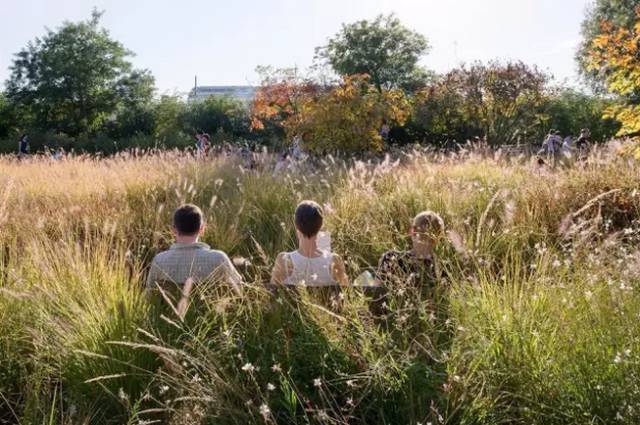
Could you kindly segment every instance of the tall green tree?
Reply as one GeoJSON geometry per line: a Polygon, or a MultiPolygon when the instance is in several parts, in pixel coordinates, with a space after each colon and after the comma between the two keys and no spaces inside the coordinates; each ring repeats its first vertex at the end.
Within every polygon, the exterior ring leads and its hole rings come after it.
{"type": "Polygon", "coordinates": [[[14,112],[6,98],[4,93],[0,92],[0,140],[8,137],[14,128],[15,124],[15,116],[14,112]]]}
{"type": "Polygon", "coordinates": [[[545,119],[540,113],[548,95],[547,85],[549,76],[537,69],[520,62],[512,62],[502,63],[493,61],[486,64],[478,62],[452,70],[432,84],[419,92],[415,97],[414,113],[409,122],[408,131],[416,137],[438,142],[455,140],[461,142],[476,136],[483,137],[491,144],[496,145],[528,140],[533,136],[538,137],[543,130],[545,119]]]}
{"type": "Polygon", "coordinates": [[[41,38],[37,38],[15,55],[10,76],[6,84],[8,100],[18,108],[24,109],[30,125],[45,130],[50,130],[75,136],[96,131],[106,122],[125,109],[137,108],[151,100],[154,89],[154,79],[147,70],[134,70],[127,58],[134,55],[119,42],[111,38],[107,30],[99,26],[102,13],[94,11],[89,20],[76,23],[67,22],[55,31],[50,30],[41,38]]]}
{"type": "Polygon", "coordinates": [[[424,73],[418,66],[418,59],[428,51],[429,47],[427,40],[424,36],[405,27],[394,15],[381,15],[372,21],[363,20],[350,24],[344,24],[340,32],[330,39],[327,44],[316,49],[317,57],[326,61],[333,67],[334,71],[341,75],[368,74],[379,91],[383,88],[397,88],[415,85],[415,78],[426,78],[424,73]]]}
{"type": "Polygon", "coordinates": [[[594,40],[602,34],[602,23],[606,22],[616,26],[631,30],[635,24],[636,18],[635,10],[640,4],[640,0],[595,0],[587,9],[582,25],[582,40],[576,56],[580,71],[583,76],[595,89],[602,92],[606,91],[605,86],[604,75],[596,71],[589,66],[589,60],[591,48],[594,40]]]}

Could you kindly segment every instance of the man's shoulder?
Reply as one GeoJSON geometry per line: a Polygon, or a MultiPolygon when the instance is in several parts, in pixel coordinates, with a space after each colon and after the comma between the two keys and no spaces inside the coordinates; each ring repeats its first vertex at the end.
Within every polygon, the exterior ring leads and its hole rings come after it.
{"type": "Polygon", "coordinates": [[[152,265],[154,263],[159,264],[166,260],[172,256],[171,250],[166,250],[160,252],[155,255],[152,261],[152,265]]]}

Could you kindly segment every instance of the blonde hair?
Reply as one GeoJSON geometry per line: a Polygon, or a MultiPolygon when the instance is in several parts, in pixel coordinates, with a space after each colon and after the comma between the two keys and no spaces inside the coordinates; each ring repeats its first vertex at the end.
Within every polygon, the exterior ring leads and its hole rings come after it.
{"type": "Polygon", "coordinates": [[[412,225],[415,232],[419,234],[426,234],[431,237],[436,236],[442,235],[444,232],[444,222],[442,218],[436,213],[432,211],[423,211],[416,215],[413,220],[412,225]]]}

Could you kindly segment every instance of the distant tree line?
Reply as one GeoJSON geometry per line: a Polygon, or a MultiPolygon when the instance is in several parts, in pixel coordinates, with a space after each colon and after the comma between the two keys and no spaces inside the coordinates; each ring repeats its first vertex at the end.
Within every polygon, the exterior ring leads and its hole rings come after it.
{"type": "Polygon", "coordinates": [[[640,0],[597,0],[582,25],[585,40],[576,57],[586,79],[593,85],[595,95],[554,84],[551,75],[520,62],[468,63],[439,76],[418,64],[430,47],[427,38],[405,27],[393,14],[347,24],[323,46],[316,48],[316,71],[330,69],[329,73],[302,73],[296,70],[259,67],[262,82],[250,106],[229,97],[211,97],[203,101],[188,102],[177,96],[157,96],[153,75],[147,70],[134,69],[129,59],[133,54],[100,26],[101,13],[95,11],[89,20],[76,23],[68,22],[31,42],[15,56],[4,92],[0,92],[0,152],[14,151],[19,134],[29,133],[33,151],[47,147],[109,153],[128,148],[184,148],[193,145],[195,131],[209,132],[214,143],[239,140],[274,146],[298,137],[310,150],[356,152],[381,150],[390,143],[419,143],[449,146],[479,137],[493,145],[538,142],[551,127],[567,135],[578,134],[581,128],[589,127],[595,140],[607,140],[625,127],[625,116],[614,113],[621,99],[634,106],[640,84],[635,81],[626,85],[619,82],[628,68],[618,70],[617,86],[612,80],[615,70],[607,60],[614,52],[610,46],[637,31],[635,13],[629,6],[637,6],[640,0]]]}

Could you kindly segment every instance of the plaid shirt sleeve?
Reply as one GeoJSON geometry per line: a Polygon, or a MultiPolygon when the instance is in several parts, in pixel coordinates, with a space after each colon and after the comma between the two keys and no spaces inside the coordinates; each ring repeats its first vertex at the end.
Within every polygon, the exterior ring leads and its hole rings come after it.
{"type": "Polygon", "coordinates": [[[243,282],[242,276],[240,274],[236,269],[231,261],[227,255],[223,253],[223,261],[220,267],[222,267],[224,271],[225,278],[229,283],[235,287],[239,287],[243,282]]]}

